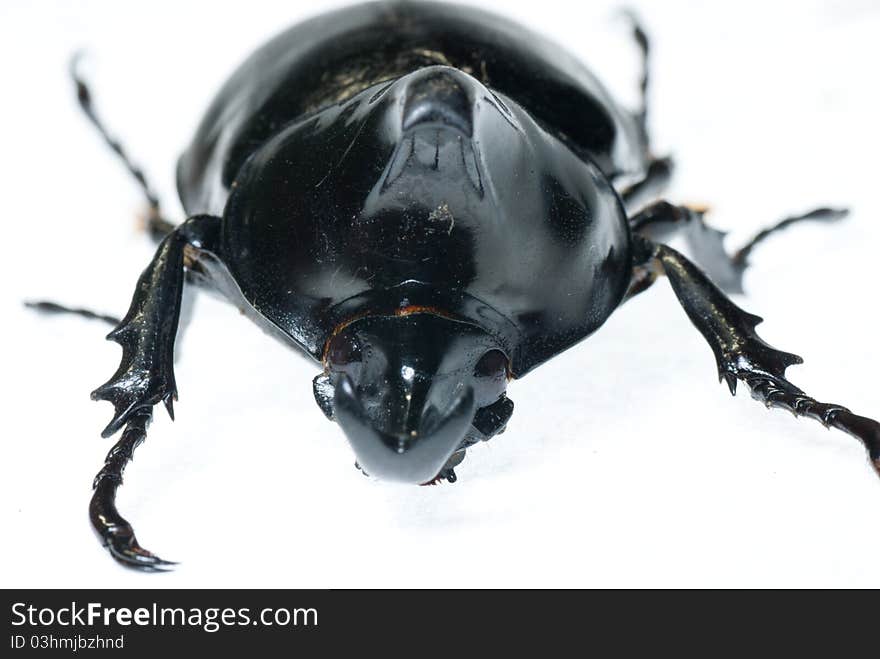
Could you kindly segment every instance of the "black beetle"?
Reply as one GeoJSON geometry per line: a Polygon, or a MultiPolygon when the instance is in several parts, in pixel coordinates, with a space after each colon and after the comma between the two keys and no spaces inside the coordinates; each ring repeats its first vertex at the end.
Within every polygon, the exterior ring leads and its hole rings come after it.
{"type": "MultiPolygon", "coordinates": [[[[733,393],[741,379],[759,401],[819,420],[863,440],[875,469],[880,470],[880,424],[840,406],[817,402],[784,378],[786,368],[802,359],[766,345],[754,331],[761,319],[740,309],[721,291],[738,292],[751,248],[771,232],[802,220],[836,221],[846,212],[826,208],[783,220],[731,255],[724,251],[721,233],[706,225],[700,210],[653,200],[671,177],[672,161],[652,155],[646,128],[646,104],[633,113],[620,107],[589,71],[540,37],[500,17],[469,8],[426,3],[381,2],[341,9],[293,27],[254,53],[222,88],[178,165],[178,189],[189,219],[177,227],[165,220],[147,182],[95,115],[89,90],[73,69],[81,106],[145,190],[150,207],[149,228],[160,247],[139,280],[130,309],[109,336],[124,348],[120,368],[92,397],[112,402],[116,413],[103,435],[124,431],[95,480],[90,512],[93,525],[113,556],[125,565],[157,570],[170,564],[140,547],[129,523],[116,511],[115,498],[125,465],[143,439],[155,404],[163,402],[171,414],[176,392],[172,361],[183,287],[190,284],[218,291],[268,331],[324,366],[314,381],[315,398],[327,417],[340,423],[365,474],[416,483],[452,480],[468,446],[502,432],[513,412],[506,385],[591,334],[623,303],[666,274],[686,313],[714,350],[720,375],[733,393]],[[681,232],[700,267],[660,241],[681,232]]],[[[634,21],[634,34],[645,58],[642,93],[647,89],[648,38],[634,21]]],[[[37,309],[97,315],[41,302],[37,309]]]]}

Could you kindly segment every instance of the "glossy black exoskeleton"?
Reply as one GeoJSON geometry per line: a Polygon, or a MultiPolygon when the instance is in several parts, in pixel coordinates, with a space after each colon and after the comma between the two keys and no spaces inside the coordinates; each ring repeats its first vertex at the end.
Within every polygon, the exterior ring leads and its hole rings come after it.
{"type": "MultiPolygon", "coordinates": [[[[825,208],[783,221],[731,256],[722,247],[722,234],[705,225],[700,211],[655,200],[671,172],[670,160],[652,156],[645,127],[645,105],[633,113],[620,107],[587,69],[549,42],[506,19],[469,8],[426,3],[383,2],[346,8],[297,25],[255,52],[223,86],[178,165],[178,190],[189,218],[177,227],[164,220],[144,178],[96,118],[87,86],[76,78],[81,106],[146,190],[158,251],[138,282],[129,311],[108,337],[124,347],[121,367],[92,397],[112,402],[116,413],[103,435],[124,431],[96,479],[91,521],[115,558],[128,565],[157,570],[168,563],[141,548],[114,503],[124,466],[144,437],[155,403],[171,406],[176,394],[172,360],[183,286],[193,284],[219,291],[263,327],[322,366],[313,388],[320,409],[343,428],[363,471],[377,477],[420,483],[453,479],[467,447],[503,431],[513,411],[506,385],[596,331],[617,307],[666,274],[685,311],[713,349],[720,374],[733,392],[741,379],[762,402],[817,419],[862,439],[876,468],[880,469],[880,424],[841,407],[817,402],[785,379],[785,368],[802,360],[765,344],[753,330],[761,319],[738,308],[721,290],[737,291],[750,249],[771,231],[803,219],[834,220],[845,213],[825,208]],[[700,268],[660,240],[680,230],[700,268]]],[[[635,23],[636,41],[646,56],[649,42],[635,23]]]]}

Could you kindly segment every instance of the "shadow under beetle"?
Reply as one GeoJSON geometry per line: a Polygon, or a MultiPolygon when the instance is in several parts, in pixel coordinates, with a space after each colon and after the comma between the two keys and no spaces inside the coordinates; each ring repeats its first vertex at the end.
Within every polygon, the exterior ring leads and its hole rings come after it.
{"type": "MultiPolygon", "coordinates": [[[[112,403],[116,411],[103,436],[124,431],[96,478],[90,509],[92,523],[113,557],[128,566],[159,570],[170,564],[139,546],[130,524],[116,511],[115,498],[125,465],[144,438],[154,404],[164,403],[170,414],[177,395],[172,362],[184,285],[217,290],[266,330],[324,367],[314,381],[314,395],[323,412],[342,427],[365,474],[414,483],[451,480],[468,447],[503,431],[514,409],[506,385],[596,331],[615,309],[665,275],[688,316],[708,342],[732,394],[743,380],[756,400],[814,418],[860,439],[880,472],[880,424],[838,405],[817,402],[784,378],[786,368],[803,360],[765,344],[754,331],[762,319],[739,308],[721,291],[740,292],[742,274],[752,247],[773,231],[800,220],[836,220],[846,212],[824,208],[782,221],[731,256],[723,249],[722,233],[705,225],[701,211],[654,200],[671,176],[671,160],[652,156],[646,128],[648,38],[634,20],[633,31],[644,60],[641,109],[623,110],[588,70],[553,44],[502,17],[455,5],[385,2],[345,8],[296,25],[255,52],[222,87],[177,167],[178,190],[189,219],[177,227],[165,220],[145,178],[95,116],[89,91],[74,69],[80,105],[145,190],[150,207],[149,229],[160,245],[138,281],[130,308],[108,337],[124,348],[120,369],[91,396],[112,403]],[[662,241],[680,232],[699,267],[662,241]]],[[[96,314],[39,302],[41,310],[96,314]]]]}

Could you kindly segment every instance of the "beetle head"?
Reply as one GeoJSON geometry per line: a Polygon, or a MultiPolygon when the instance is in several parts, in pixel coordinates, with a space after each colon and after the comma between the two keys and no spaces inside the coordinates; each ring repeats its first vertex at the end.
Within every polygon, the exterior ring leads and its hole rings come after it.
{"type": "Polygon", "coordinates": [[[476,431],[472,426],[477,410],[489,406],[503,398],[507,383],[508,359],[489,334],[474,325],[429,313],[418,312],[397,316],[371,316],[351,322],[336,332],[327,344],[325,374],[316,379],[316,397],[326,412],[340,423],[364,471],[382,479],[424,484],[437,476],[452,456],[476,431]],[[333,393],[322,403],[321,386],[333,393]]]}

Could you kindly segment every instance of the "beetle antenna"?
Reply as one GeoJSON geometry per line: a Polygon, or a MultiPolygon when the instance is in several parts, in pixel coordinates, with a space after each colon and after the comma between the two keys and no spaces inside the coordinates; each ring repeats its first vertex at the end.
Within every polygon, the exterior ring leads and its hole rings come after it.
{"type": "Polygon", "coordinates": [[[92,94],[89,86],[80,72],[80,63],[84,55],[84,51],[78,51],[71,58],[69,66],[69,72],[76,89],[77,100],[83,112],[111,149],[121,160],[132,177],[136,180],[146,199],[148,206],[147,228],[154,237],[161,238],[175,228],[171,224],[162,218],[158,196],[154,192],[142,169],[131,160],[121,143],[109,133],[104,124],[95,111],[92,94]]]}
{"type": "Polygon", "coordinates": [[[127,424],[120,440],[115,444],[106,457],[104,465],[95,478],[93,485],[94,492],[89,507],[89,514],[93,527],[104,544],[116,560],[126,566],[149,571],[166,571],[176,563],[163,560],[139,546],[131,524],[121,516],[116,507],[115,501],[118,488],[123,482],[122,475],[127,463],[133,459],[134,450],[145,440],[147,428],[152,418],[152,411],[148,408],[139,411],[133,415],[127,424]]]}

